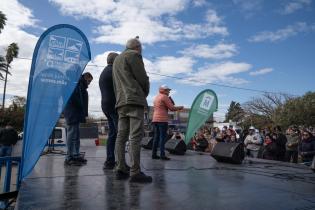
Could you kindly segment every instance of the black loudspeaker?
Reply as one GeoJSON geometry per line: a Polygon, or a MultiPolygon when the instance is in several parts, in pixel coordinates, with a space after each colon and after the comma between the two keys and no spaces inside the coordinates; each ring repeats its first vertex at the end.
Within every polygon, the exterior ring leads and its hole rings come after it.
{"type": "Polygon", "coordinates": [[[311,165],[311,169],[313,170],[314,173],[315,171],[315,157],[314,155],[313,160],[311,165]]]}
{"type": "Polygon", "coordinates": [[[219,162],[224,162],[236,164],[241,164],[245,156],[244,147],[245,146],[241,143],[232,143],[218,142],[213,149],[211,155],[214,158],[219,162]]]}
{"type": "Polygon", "coordinates": [[[143,139],[142,137],[141,145],[143,148],[148,149],[152,149],[153,143],[153,137],[144,137],[143,139]]]}
{"type": "Polygon", "coordinates": [[[184,141],[180,139],[171,139],[167,141],[165,145],[165,149],[171,153],[171,154],[184,155],[186,151],[187,150],[186,145],[184,141]]]}

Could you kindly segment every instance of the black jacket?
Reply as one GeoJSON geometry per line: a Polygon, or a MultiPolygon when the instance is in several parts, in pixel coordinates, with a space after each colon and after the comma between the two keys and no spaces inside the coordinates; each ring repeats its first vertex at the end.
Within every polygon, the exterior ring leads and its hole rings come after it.
{"type": "Polygon", "coordinates": [[[78,84],[75,89],[70,98],[64,110],[64,116],[68,125],[73,124],[81,123],[85,123],[86,122],[85,117],[89,116],[88,115],[88,93],[87,91],[88,85],[86,81],[82,76],[78,84]]]}
{"type": "Polygon", "coordinates": [[[18,139],[18,136],[17,131],[14,130],[14,128],[5,128],[0,130],[0,145],[7,146],[15,145],[18,139]]]}
{"type": "Polygon", "coordinates": [[[115,108],[116,100],[114,91],[112,73],[112,69],[113,65],[109,65],[105,67],[105,68],[102,72],[99,79],[99,86],[101,93],[102,98],[101,105],[103,112],[114,112],[115,110],[115,108]]]}
{"type": "Polygon", "coordinates": [[[303,162],[307,162],[312,161],[313,157],[315,154],[315,138],[313,137],[311,137],[305,140],[302,140],[302,141],[299,146],[299,151],[301,155],[302,159],[303,162]]]}
{"type": "Polygon", "coordinates": [[[273,160],[277,160],[278,152],[278,150],[276,142],[271,142],[270,144],[266,145],[263,146],[262,157],[264,159],[273,160]]]}

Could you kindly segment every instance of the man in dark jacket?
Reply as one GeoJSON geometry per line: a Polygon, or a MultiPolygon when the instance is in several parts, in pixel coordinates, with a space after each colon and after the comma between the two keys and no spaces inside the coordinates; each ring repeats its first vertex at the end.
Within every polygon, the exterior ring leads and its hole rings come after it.
{"type": "Polygon", "coordinates": [[[16,144],[18,139],[18,135],[16,130],[12,127],[10,123],[8,123],[5,128],[0,130],[0,157],[11,156],[12,150],[12,146],[16,144]]]}
{"type": "Polygon", "coordinates": [[[129,175],[125,160],[125,146],[129,137],[130,142],[130,154],[131,164],[130,173],[131,177],[130,182],[152,182],[152,177],[145,175],[140,168],[140,143],[143,136],[144,113],[144,109],[147,105],[146,97],[149,95],[149,79],[146,73],[141,53],[142,49],[140,41],[136,38],[128,40],[126,46],[126,50],[116,57],[113,67],[113,80],[116,99],[116,108],[119,115],[118,126],[118,132],[116,142],[117,167],[116,174],[116,179],[127,179],[129,175]]]}
{"type": "Polygon", "coordinates": [[[79,123],[86,123],[86,118],[88,115],[88,94],[87,89],[89,85],[93,78],[90,72],[85,72],[81,77],[65,108],[64,111],[64,116],[66,120],[67,126],[67,154],[65,162],[66,165],[79,165],[86,164],[87,160],[80,155],[80,140],[79,123]]]}
{"type": "Polygon", "coordinates": [[[275,143],[276,141],[278,153],[278,158],[276,158],[280,161],[285,161],[286,145],[287,140],[286,136],[282,133],[281,128],[280,126],[276,126],[275,128],[274,126],[274,132],[276,136],[275,143]]]}
{"type": "Polygon", "coordinates": [[[114,61],[118,54],[112,52],[108,54],[107,61],[107,65],[101,74],[99,80],[99,85],[101,92],[102,99],[101,104],[102,110],[107,118],[108,122],[109,130],[107,142],[107,157],[103,169],[113,169],[115,165],[115,153],[114,155],[116,136],[117,136],[118,120],[118,115],[115,109],[116,100],[113,85],[112,72],[112,68],[114,61]]]}

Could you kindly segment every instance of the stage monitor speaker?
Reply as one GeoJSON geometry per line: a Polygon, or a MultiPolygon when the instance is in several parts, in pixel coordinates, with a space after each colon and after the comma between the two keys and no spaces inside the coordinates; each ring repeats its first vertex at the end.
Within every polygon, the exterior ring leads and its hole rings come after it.
{"type": "Polygon", "coordinates": [[[242,143],[232,143],[218,142],[213,149],[211,155],[214,158],[219,162],[223,162],[237,164],[241,164],[245,156],[244,147],[242,143]]]}
{"type": "Polygon", "coordinates": [[[311,165],[311,169],[313,170],[314,173],[315,171],[315,157],[314,155],[313,160],[311,165]]]}
{"type": "Polygon", "coordinates": [[[143,148],[148,149],[152,149],[153,143],[153,137],[144,137],[143,139],[142,137],[141,145],[143,148]]]}
{"type": "Polygon", "coordinates": [[[186,145],[184,141],[180,139],[171,139],[167,141],[165,145],[165,149],[171,153],[171,154],[184,155],[186,151],[187,150],[186,145]]]}

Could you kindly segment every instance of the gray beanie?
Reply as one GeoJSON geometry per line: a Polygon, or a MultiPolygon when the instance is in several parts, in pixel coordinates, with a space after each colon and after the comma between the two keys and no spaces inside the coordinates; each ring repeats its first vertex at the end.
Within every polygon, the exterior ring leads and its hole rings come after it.
{"type": "Polygon", "coordinates": [[[108,54],[107,59],[107,64],[113,64],[115,59],[118,55],[118,53],[112,52],[108,54]]]}
{"type": "Polygon", "coordinates": [[[139,38],[138,36],[135,38],[129,39],[126,44],[126,48],[129,49],[134,49],[139,46],[141,46],[141,41],[140,43],[139,38]]]}

